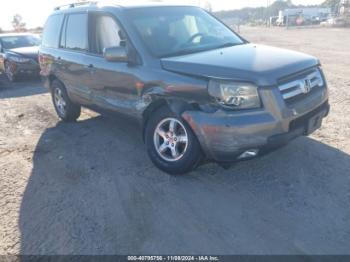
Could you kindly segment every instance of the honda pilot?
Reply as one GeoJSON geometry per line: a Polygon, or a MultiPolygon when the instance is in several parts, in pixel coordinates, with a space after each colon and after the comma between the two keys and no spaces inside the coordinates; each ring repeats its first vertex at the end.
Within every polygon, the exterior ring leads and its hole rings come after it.
{"type": "Polygon", "coordinates": [[[82,106],[101,112],[106,111],[120,113],[137,120],[140,124],[146,148],[151,161],[160,169],[171,174],[181,174],[189,172],[205,161],[214,161],[220,163],[230,163],[260,156],[287,143],[298,136],[308,135],[319,129],[329,110],[327,85],[318,59],[302,53],[248,42],[212,15],[199,7],[162,4],[158,3],[139,5],[104,4],[100,3],[73,4],[56,8],[46,22],[39,56],[42,79],[51,92],[53,104],[58,116],[64,121],[76,121],[79,117],[82,106]]]}

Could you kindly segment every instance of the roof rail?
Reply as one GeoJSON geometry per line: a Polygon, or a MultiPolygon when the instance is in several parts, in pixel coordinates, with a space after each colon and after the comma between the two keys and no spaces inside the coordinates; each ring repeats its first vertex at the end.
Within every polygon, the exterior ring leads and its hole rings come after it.
{"type": "Polygon", "coordinates": [[[78,2],[64,5],[58,6],[54,8],[55,11],[63,9],[74,8],[79,6],[90,5],[96,5],[97,3],[97,1],[85,1],[83,2],[78,2]]]}

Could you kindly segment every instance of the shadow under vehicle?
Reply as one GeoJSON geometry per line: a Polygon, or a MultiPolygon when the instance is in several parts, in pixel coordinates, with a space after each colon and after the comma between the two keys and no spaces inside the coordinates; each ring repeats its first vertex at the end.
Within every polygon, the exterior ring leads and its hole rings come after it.
{"type": "Polygon", "coordinates": [[[227,171],[214,164],[208,164],[183,177],[164,176],[148,159],[134,123],[127,119],[98,116],[72,124],[61,122],[43,132],[34,151],[32,171],[22,198],[19,221],[21,255],[67,255],[194,254],[245,254],[340,255],[349,254],[350,233],[349,228],[349,217],[350,155],[310,138],[301,137],[288,146],[261,158],[238,163],[227,171]]]}

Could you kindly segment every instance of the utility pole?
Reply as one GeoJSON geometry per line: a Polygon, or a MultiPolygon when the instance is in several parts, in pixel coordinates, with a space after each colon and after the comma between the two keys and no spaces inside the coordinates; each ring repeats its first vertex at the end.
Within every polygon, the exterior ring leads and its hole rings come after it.
{"type": "Polygon", "coordinates": [[[270,0],[266,0],[266,13],[267,19],[266,17],[267,22],[266,25],[267,27],[271,26],[270,23],[270,16],[269,12],[270,0]]]}

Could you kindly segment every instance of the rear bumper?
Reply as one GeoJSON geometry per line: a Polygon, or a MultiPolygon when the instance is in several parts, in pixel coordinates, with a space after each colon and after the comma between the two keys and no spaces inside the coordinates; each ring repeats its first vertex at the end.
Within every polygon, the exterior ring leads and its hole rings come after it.
{"type": "Polygon", "coordinates": [[[255,156],[264,154],[285,145],[290,141],[302,135],[309,135],[307,126],[311,118],[317,115],[321,119],[327,116],[330,109],[328,99],[319,101],[317,105],[311,106],[312,110],[300,115],[296,116],[285,114],[280,118],[264,110],[244,113],[229,113],[221,111],[211,114],[210,113],[189,111],[184,113],[183,116],[197,136],[203,150],[206,154],[208,158],[220,162],[229,162],[241,160],[244,152],[253,150],[257,152],[255,156]]]}

